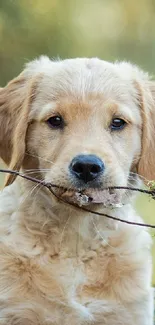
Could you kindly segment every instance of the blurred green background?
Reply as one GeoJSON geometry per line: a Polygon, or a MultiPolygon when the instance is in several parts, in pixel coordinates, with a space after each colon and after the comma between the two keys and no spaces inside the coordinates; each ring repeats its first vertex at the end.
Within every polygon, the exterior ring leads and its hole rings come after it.
{"type": "MultiPolygon", "coordinates": [[[[0,0],[0,85],[1,87],[20,72],[26,62],[40,55],[45,54],[53,58],[59,57],[63,58],[88,56],[86,57],[98,56],[105,60],[126,60],[134,62],[152,74],[155,74],[155,0],[142,0],[140,1],[130,0],[29,0],[0,0]]],[[[138,199],[137,208],[146,221],[155,224],[155,203],[144,197],[138,199]]],[[[153,242],[155,242],[155,231],[152,231],[153,242]]],[[[155,247],[154,245],[153,254],[155,261],[155,247]]],[[[2,186],[3,180],[1,176],[0,183],[2,186]]],[[[155,274],[153,281],[155,285],[155,274]]]]}

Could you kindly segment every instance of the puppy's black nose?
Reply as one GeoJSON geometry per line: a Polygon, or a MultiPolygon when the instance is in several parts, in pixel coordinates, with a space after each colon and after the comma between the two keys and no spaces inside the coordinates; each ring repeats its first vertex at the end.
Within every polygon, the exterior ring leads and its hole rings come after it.
{"type": "Polygon", "coordinates": [[[70,165],[70,170],[73,175],[77,178],[87,183],[96,179],[103,173],[104,169],[104,165],[102,161],[99,157],[89,154],[91,155],[79,155],[75,157],[72,161],[70,165]]]}

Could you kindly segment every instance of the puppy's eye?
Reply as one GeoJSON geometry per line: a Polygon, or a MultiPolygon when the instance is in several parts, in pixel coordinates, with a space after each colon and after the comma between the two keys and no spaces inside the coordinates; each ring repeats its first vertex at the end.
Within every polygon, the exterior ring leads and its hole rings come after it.
{"type": "Polygon", "coordinates": [[[114,118],[112,121],[111,125],[110,126],[110,127],[112,131],[116,130],[120,130],[124,128],[126,124],[126,122],[122,119],[118,118],[114,118]]]}
{"type": "Polygon", "coordinates": [[[59,116],[55,116],[51,117],[47,120],[47,124],[52,128],[58,129],[62,129],[64,126],[64,121],[61,116],[57,115],[59,116]]]}

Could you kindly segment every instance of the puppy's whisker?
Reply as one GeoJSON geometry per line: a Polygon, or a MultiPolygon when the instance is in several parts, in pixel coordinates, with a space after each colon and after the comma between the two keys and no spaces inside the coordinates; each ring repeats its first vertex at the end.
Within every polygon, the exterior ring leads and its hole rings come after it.
{"type": "MultiPolygon", "coordinates": [[[[38,193],[40,192],[44,185],[42,184],[40,185],[40,187],[38,186],[38,189],[34,195],[34,199],[36,199],[36,197],[37,197],[38,193]]],[[[39,184],[38,184],[39,185],[39,184]]],[[[34,190],[35,190],[35,189],[34,190]]]]}
{"type": "MultiPolygon", "coordinates": [[[[27,197],[26,195],[24,201],[22,201],[22,205],[26,199],[31,195],[32,195],[32,194],[37,188],[41,186],[41,184],[36,184],[28,193],[27,197]]],[[[34,195],[33,199],[35,197],[34,195]]]]}
{"type": "Polygon", "coordinates": [[[16,211],[19,212],[20,208],[24,203],[29,196],[30,195],[31,195],[36,188],[40,186],[40,184],[37,184],[35,185],[29,190],[27,194],[23,196],[23,199],[22,199],[18,208],[16,211]]]}
{"type": "Polygon", "coordinates": [[[25,172],[24,170],[24,174],[28,175],[32,174],[36,174],[43,173],[50,172],[50,169],[43,169],[45,170],[41,169],[39,170],[27,171],[25,172]]]}
{"type": "Polygon", "coordinates": [[[29,172],[34,171],[39,171],[37,172],[42,171],[49,171],[52,169],[50,168],[39,168],[37,169],[24,169],[24,172],[28,172],[31,171],[29,172]]]}
{"type": "MultiPolygon", "coordinates": [[[[37,188],[37,186],[40,190],[43,186],[41,183],[37,183],[36,185],[31,188],[28,192],[28,193],[24,198],[24,199],[21,203],[22,205],[31,194],[32,196],[32,194],[37,188]]],[[[35,199],[35,194],[34,197],[35,199]]],[[[38,194],[38,191],[37,192],[38,194]]]]}
{"type": "Polygon", "coordinates": [[[51,164],[54,164],[54,162],[50,160],[44,158],[40,156],[32,154],[30,154],[26,152],[25,154],[32,157],[41,159],[42,160],[51,164]]]}

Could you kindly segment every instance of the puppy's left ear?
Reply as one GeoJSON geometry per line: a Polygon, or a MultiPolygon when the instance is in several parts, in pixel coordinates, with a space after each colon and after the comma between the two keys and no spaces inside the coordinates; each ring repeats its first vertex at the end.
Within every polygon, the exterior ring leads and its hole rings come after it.
{"type": "Polygon", "coordinates": [[[147,73],[138,68],[138,67],[126,62],[115,63],[117,69],[123,80],[125,80],[129,88],[128,88],[132,95],[134,101],[139,108],[141,115],[142,119],[141,140],[141,152],[138,163],[136,167],[137,169],[137,173],[143,177],[147,181],[151,180],[155,180],[155,81],[152,80],[147,73]]]}
{"type": "MultiPolygon", "coordinates": [[[[9,167],[9,169],[15,170],[19,170],[22,164],[24,158],[25,152],[26,141],[25,141],[28,123],[29,121],[29,112],[32,101],[33,100],[36,86],[36,78],[32,78],[29,76],[25,76],[23,72],[16,78],[10,82],[8,84],[6,87],[0,89],[0,156],[9,167]]],[[[14,181],[15,177],[14,175],[9,175],[6,179],[6,185],[10,184],[14,181]]]]}
{"type": "Polygon", "coordinates": [[[153,81],[146,80],[141,83],[140,82],[136,82],[136,86],[138,90],[139,96],[139,106],[141,111],[142,121],[142,126],[141,155],[138,163],[137,170],[138,174],[142,176],[146,179],[146,184],[148,179],[149,180],[155,180],[155,82],[153,81]]]}

